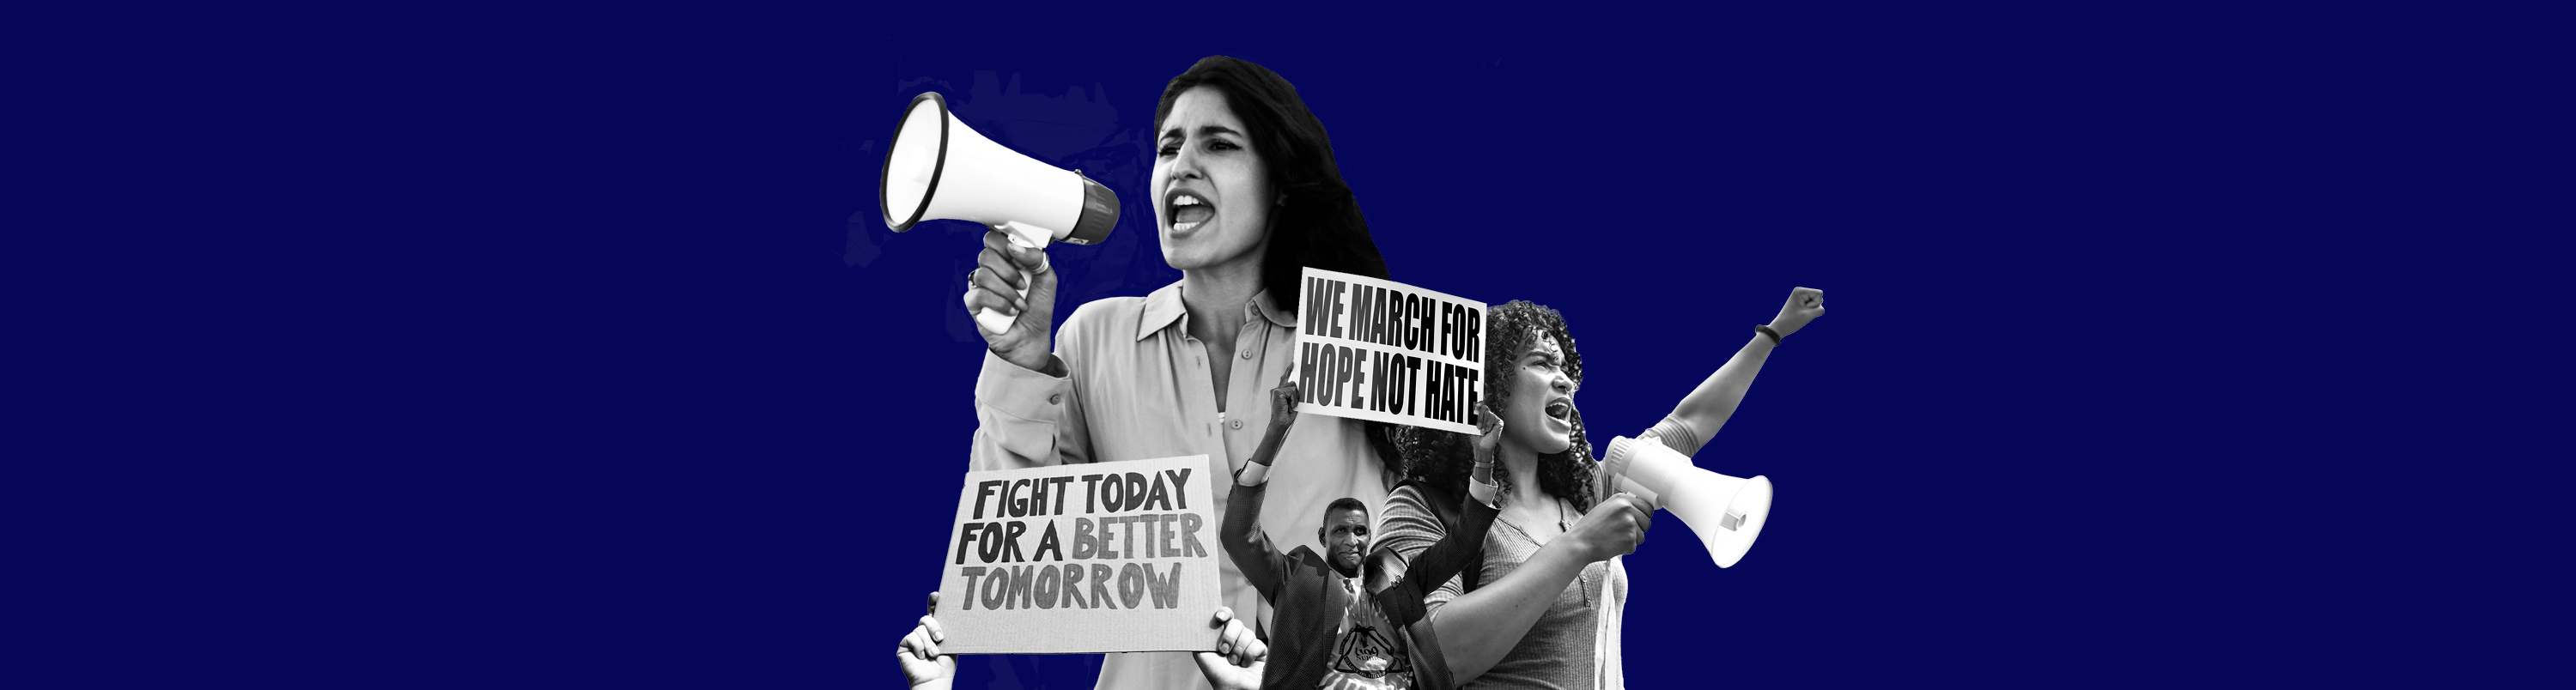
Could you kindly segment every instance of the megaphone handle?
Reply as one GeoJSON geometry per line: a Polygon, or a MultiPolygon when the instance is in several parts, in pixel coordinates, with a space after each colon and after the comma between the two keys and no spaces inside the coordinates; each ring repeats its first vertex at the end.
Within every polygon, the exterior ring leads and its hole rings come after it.
{"type": "MultiPolygon", "coordinates": [[[[998,334],[1007,334],[1014,324],[1016,317],[1003,314],[990,308],[985,308],[978,311],[974,318],[988,331],[998,334]]],[[[1025,237],[1027,230],[1044,230],[1016,223],[1004,223],[996,228],[1005,231],[1014,246],[1032,249],[1042,249],[1044,245],[1032,245],[1025,237]]],[[[1024,287],[1017,289],[1022,301],[1025,305],[1030,288],[1024,287]]],[[[1034,276],[1024,276],[1032,287],[1034,284],[1034,276]]],[[[1048,266],[1045,254],[1041,253],[1042,266],[1048,266]]]]}
{"type": "Polygon", "coordinates": [[[1618,492],[1623,492],[1631,494],[1645,501],[1654,509],[1667,509],[1658,493],[1631,478],[1621,476],[1616,479],[1618,492]]]}
{"type": "Polygon", "coordinates": [[[1006,334],[1013,326],[1015,318],[987,308],[979,310],[975,317],[976,321],[986,329],[996,334],[1006,334]]]}

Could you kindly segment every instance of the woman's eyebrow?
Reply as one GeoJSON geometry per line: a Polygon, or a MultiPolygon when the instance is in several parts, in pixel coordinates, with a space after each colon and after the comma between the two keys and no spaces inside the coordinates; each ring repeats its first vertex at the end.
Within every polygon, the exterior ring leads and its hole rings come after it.
{"type": "MultiPolygon", "coordinates": [[[[1220,125],[1202,125],[1196,131],[1199,136],[1204,137],[1220,134],[1231,134],[1239,137],[1244,135],[1239,131],[1220,125]]],[[[1158,139],[1170,139],[1184,136],[1184,128],[1176,126],[1165,131],[1158,139]]]]}

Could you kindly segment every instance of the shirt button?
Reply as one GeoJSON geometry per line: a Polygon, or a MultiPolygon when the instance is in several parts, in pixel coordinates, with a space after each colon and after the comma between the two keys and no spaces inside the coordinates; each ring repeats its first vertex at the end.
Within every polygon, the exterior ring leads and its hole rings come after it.
{"type": "Polygon", "coordinates": [[[1254,353],[1248,348],[1241,351],[1240,356],[1243,359],[1248,360],[1252,358],[1254,353]]]}
{"type": "Polygon", "coordinates": [[[1062,398],[1061,394],[1054,394],[1049,396],[1049,402],[1051,405],[1056,404],[1060,404],[1062,398]]]}
{"type": "Polygon", "coordinates": [[[1230,421],[1231,428],[1239,430],[1243,427],[1243,421],[1239,419],[1230,421]]]}

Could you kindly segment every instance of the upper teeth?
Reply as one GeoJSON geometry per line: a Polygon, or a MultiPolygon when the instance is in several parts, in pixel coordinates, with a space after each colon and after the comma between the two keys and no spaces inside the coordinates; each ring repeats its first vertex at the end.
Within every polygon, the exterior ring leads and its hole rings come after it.
{"type": "Polygon", "coordinates": [[[1194,196],[1187,195],[1183,195],[1175,198],[1174,205],[1176,206],[1195,205],[1205,203],[1194,196]]]}

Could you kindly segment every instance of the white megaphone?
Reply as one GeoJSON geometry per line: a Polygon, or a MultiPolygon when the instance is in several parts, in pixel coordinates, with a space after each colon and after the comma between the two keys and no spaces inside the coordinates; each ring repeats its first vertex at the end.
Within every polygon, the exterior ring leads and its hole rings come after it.
{"type": "Polygon", "coordinates": [[[1671,511],[1698,534],[1717,565],[1724,569],[1737,563],[1749,549],[1765,524],[1773,493],[1771,482],[1763,475],[1745,479],[1710,472],[1694,465],[1690,458],[1658,441],[1633,439],[1615,436],[1602,463],[1605,484],[1611,489],[1631,493],[1660,508],[1671,511]]]}
{"type": "MultiPolygon", "coordinates": [[[[1110,233],[1119,215],[1120,204],[1112,191],[1075,171],[1063,170],[998,145],[956,119],[938,92],[924,92],[910,102],[889,145],[881,174],[880,200],[888,229],[903,233],[920,221],[948,219],[981,222],[1005,231],[1019,247],[1042,248],[1052,241],[1086,245],[1099,243],[1110,233]]],[[[1011,329],[1013,318],[987,308],[974,317],[988,330],[999,334],[1011,329]]]]}

